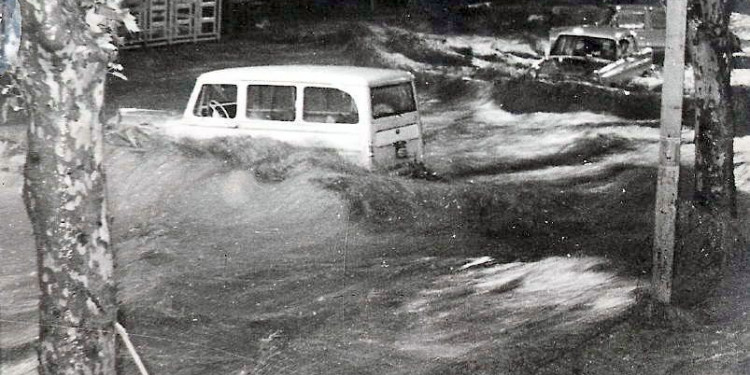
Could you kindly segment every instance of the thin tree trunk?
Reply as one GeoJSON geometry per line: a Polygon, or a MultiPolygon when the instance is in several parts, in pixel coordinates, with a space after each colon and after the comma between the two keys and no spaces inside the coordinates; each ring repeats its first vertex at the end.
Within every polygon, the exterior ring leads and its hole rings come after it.
{"type": "Polygon", "coordinates": [[[29,107],[28,151],[25,173],[24,198],[33,229],[37,251],[39,283],[41,288],[39,357],[41,374],[115,374],[115,349],[114,322],[116,318],[116,288],[113,277],[114,257],[110,244],[104,177],[102,128],[99,118],[103,100],[108,57],[97,45],[84,21],[80,2],[61,0],[25,0],[22,4],[24,26],[22,46],[24,60],[18,77],[29,107]]]}
{"type": "Polygon", "coordinates": [[[732,49],[733,41],[728,27],[733,4],[733,0],[694,0],[690,17],[689,35],[691,58],[695,76],[695,89],[696,123],[695,140],[696,150],[695,195],[696,200],[724,212],[736,214],[736,195],[733,159],[733,147],[734,127],[730,80],[732,49]]]}

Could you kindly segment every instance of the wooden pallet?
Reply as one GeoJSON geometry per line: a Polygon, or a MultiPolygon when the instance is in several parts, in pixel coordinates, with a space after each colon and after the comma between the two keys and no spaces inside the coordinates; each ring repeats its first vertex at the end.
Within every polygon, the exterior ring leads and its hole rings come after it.
{"type": "Polygon", "coordinates": [[[141,31],[127,35],[124,48],[131,48],[213,40],[219,40],[221,31],[220,21],[221,17],[221,0],[145,0],[138,2],[132,1],[128,4],[131,12],[135,17],[141,31]]]}

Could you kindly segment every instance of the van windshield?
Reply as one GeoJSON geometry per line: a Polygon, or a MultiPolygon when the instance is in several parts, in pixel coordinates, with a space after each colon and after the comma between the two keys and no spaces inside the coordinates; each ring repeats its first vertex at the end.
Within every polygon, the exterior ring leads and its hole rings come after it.
{"type": "Polygon", "coordinates": [[[406,82],[400,84],[375,87],[371,89],[371,94],[372,114],[374,119],[402,114],[416,111],[416,104],[411,82],[406,82]]]}

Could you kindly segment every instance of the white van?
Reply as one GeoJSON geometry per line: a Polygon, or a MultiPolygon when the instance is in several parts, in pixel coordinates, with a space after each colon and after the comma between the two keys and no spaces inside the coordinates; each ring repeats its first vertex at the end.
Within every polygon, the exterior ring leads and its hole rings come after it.
{"type": "Polygon", "coordinates": [[[231,128],[221,134],[232,133],[271,138],[299,146],[329,148],[351,157],[368,169],[387,169],[413,162],[421,162],[423,157],[422,127],[415,93],[414,78],[410,73],[396,70],[341,66],[327,66],[290,65],[286,66],[262,66],[225,69],[204,73],[198,77],[187,107],[180,122],[189,125],[207,127],[231,128]]]}

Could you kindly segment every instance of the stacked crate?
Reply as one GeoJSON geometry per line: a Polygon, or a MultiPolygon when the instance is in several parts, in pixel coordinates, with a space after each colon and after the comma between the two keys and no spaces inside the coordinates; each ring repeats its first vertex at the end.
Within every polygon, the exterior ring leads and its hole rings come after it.
{"type": "Polygon", "coordinates": [[[195,38],[196,32],[195,27],[196,23],[195,6],[194,1],[188,0],[174,0],[174,8],[170,15],[171,17],[172,31],[171,40],[174,42],[180,41],[186,39],[191,40],[195,38]]]}
{"type": "Polygon", "coordinates": [[[221,0],[130,0],[124,4],[130,8],[131,13],[135,16],[141,31],[133,34],[129,34],[126,38],[126,47],[150,46],[220,39],[220,32],[221,0]]]}
{"type": "Polygon", "coordinates": [[[217,39],[220,34],[221,4],[221,0],[197,0],[199,8],[196,18],[198,22],[197,26],[199,31],[196,35],[196,40],[209,39],[201,36],[217,35],[217,39]]]}

